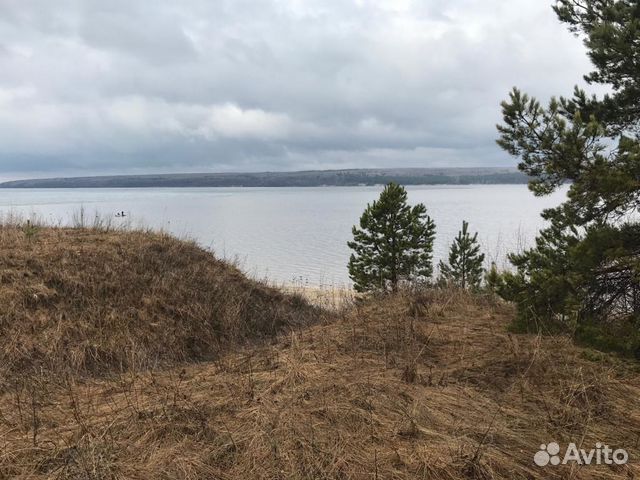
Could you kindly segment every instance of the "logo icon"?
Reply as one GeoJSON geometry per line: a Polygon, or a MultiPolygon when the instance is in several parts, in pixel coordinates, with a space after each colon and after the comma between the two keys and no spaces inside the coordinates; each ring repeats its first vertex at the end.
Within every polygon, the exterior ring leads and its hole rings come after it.
{"type": "Polygon", "coordinates": [[[560,447],[558,443],[554,442],[550,442],[549,444],[544,444],[540,445],[540,450],[534,456],[534,463],[540,467],[547,466],[550,462],[553,466],[560,464],[560,458],[558,455],[560,451],[560,447]]]}

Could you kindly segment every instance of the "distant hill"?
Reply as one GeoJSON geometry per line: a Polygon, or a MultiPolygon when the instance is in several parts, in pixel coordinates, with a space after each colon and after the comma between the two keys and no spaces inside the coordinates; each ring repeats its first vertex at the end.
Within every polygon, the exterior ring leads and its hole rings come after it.
{"type": "Polygon", "coordinates": [[[18,180],[0,183],[0,188],[91,188],[152,187],[304,187],[327,186],[361,186],[384,184],[392,181],[406,185],[429,185],[502,184],[527,184],[527,177],[516,169],[508,168],[486,167],[488,168],[409,168],[329,170],[287,172],[227,173],[197,173],[173,174],[100,176],[18,180]]]}

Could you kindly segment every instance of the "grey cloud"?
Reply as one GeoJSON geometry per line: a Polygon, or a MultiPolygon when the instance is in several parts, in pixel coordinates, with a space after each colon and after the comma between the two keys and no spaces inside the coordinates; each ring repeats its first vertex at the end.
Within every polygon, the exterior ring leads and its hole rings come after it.
{"type": "Polygon", "coordinates": [[[177,3],[166,0],[58,0],[0,1],[0,176],[59,172],[86,173],[144,171],[247,170],[373,166],[509,165],[513,163],[494,144],[494,125],[499,119],[499,102],[515,84],[543,97],[570,92],[574,82],[590,68],[581,44],[558,23],[548,3],[540,0],[412,0],[185,0],[177,3]]]}

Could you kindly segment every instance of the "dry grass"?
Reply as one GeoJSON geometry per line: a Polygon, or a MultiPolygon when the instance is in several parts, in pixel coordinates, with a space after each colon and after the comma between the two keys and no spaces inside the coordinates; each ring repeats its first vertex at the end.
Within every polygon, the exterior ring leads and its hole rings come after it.
{"type": "MultiPolygon", "coordinates": [[[[110,377],[80,377],[75,375],[15,377],[0,397],[0,478],[123,479],[428,479],[634,478],[638,473],[640,422],[640,376],[634,365],[576,348],[566,338],[508,334],[506,328],[513,314],[510,307],[454,291],[435,291],[357,301],[334,318],[282,334],[271,344],[244,345],[209,362],[185,363],[177,367],[142,371],[129,367],[110,377]],[[534,467],[532,459],[540,444],[554,440],[564,444],[572,440],[590,449],[598,441],[629,450],[632,464],[621,467],[534,467]]],[[[78,232],[62,232],[64,242],[73,243],[78,232]]],[[[99,289],[103,277],[95,276],[92,288],[99,289]]],[[[269,300],[287,303],[287,297],[274,296],[269,300]]],[[[103,243],[100,248],[111,251],[111,243],[103,243]]]]}
{"type": "Polygon", "coordinates": [[[40,228],[28,225],[0,227],[0,336],[4,341],[0,353],[0,386],[14,375],[46,370],[58,374],[99,373],[140,369],[186,361],[212,360],[226,343],[264,336],[271,336],[278,331],[317,320],[320,310],[309,305],[301,297],[288,295],[246,278],[239,270],[189,242],[180,241],[168,235],[137,231],[107,231],[96,229],[40,228]]]}

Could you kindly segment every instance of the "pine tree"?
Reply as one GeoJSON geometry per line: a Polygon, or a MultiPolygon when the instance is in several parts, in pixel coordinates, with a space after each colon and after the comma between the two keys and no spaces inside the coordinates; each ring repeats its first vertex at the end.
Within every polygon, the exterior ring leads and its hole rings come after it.
{"type": "Polygon", "coordinates": [[[491,293],[495,295],[499,293],[502,289],[504,285],[503,275],[499,271],[495,262],[491,262],[491,266],[485,273],[484,280],[486,289],[491,293]]]}
{"type": "Polygon", "coordinates": [[[435,235],[435,224],[427,214],[426,208],[422,203],[412,207],[407,204],[407,193],[403,187],[394,183],[389,183],[382,192],[378,200],[368,204],[360,219],[359,225],[352,228],[353,238],[347,245],[355,252],[351,255],[348,267],[350,276],[354,283],[354,288],[360,292],[376,290],[385,291],[389,290],[396,291],[402,282],[418,282],[427,281],[432,275],[432,260],[433,242],[435,235]]]}
{"type": "Polygon", "coordinates": [[[569,184],[568,199],[559,207],[547,210],[542,215],[551,225],[538,236],[535,247],[509,258],[518,270],[505,276],[510,299],[517,302],[521,319],[538,329],[541,322],[572,324],[600,322],[610,331],[615,319],[621,325],[640,318],[640,223],[631,215],[640,208],[640,42],[640,2],[627,0],[557,0],[554,9],[560,20],[568,25],[571,31],[582,36],[595,70],[584,77],[588,83],[608,86],[609,94],[589,96],[577,86],[571,97],[552,98],[547,107],[515,88],[508,101],[502,102],[503,122],[499,127],[499,146],[520,160],[519,168],[531,177],[530,188],[537,196],[550,194],[563,184],[569,184]]]}
{"type": "Polygon", "coordinates": [[[440,260],[439,268],[444,281],[464,289],[470,288],[477,289],[480,285],[482,278],[483,270],[484,254],[480,252],[480,246],[477,240],[477,231],[472,237],[468,231],[468,222],[463,221],[462,228],[453,242],[450,248],[448,265],[440,260]]]}

